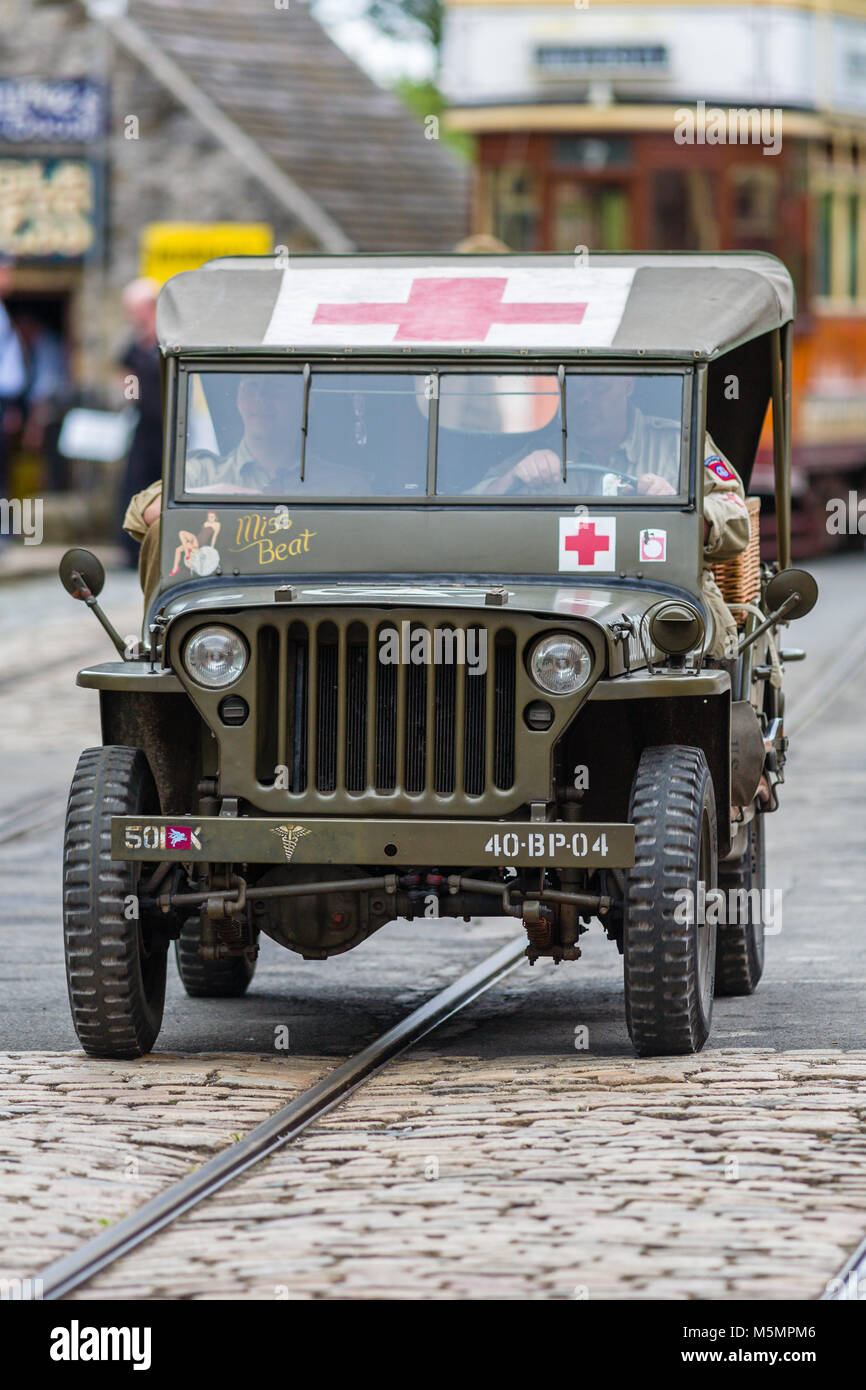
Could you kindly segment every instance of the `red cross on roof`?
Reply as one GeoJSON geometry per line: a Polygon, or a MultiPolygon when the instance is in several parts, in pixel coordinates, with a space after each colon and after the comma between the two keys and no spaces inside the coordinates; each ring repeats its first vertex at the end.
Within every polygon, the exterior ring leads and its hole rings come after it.
{"type": "Polygon", "coordinates": [[[596,553],[610,551],[610,535],[597,535],[594,522],[584,522],[579,524],[577,534],[566,537],[564,545],[565,550],[577,552],[578,562],[582,565],[595,563],[596,553]]]}
{"type": "Polygon", "coordinates": [[[587,307],[585,303],[502,303],[508,281],[506,277],[432,277],[413,280],[408,301],[396,303],[319,304],[313,320],[314,324],[396,324],[395,341],[484,342],[493,323],[528,324],[555,323],[580,325],[587,307]]]}

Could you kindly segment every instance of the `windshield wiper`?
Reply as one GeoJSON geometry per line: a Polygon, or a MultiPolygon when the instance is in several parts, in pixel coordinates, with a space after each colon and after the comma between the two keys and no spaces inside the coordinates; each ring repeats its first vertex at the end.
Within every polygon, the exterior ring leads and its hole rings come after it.
{"type": "Polygon", "coordinates": [[[305,465],[309,410],[309,402],[311,378],[311,372],[310,363],[305,363],[303,370],[303,407],[301,429],[302,435],[300,457],[300,481],[305,482],[305,465]]]}
{"type": "Polygon", "coordinates": [[[567,484],[567,468],[566,459],[567,437],[566,396],[565,366],[560,364],[557,374],[559,382],[561,407],[562,435],[562,483],[567,484]]]}

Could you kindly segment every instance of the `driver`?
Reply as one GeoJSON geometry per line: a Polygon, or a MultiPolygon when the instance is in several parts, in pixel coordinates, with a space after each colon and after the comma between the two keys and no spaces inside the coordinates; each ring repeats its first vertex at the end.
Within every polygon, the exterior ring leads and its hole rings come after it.
{"type": "MultiPolygon", "coordinates": [[[[639,478],[637,491],[642,494],[675,493],[678,479],[680,452],[680,422],[657,416],[648,416],[629,401],[635,386],[634,378],[623,375],[587,375],[569,378],[569,404],[576,404],[580,412],[580,445],[570,463],[580,474],[582,463],[590,466],[584,471],[580,490],[589,493],[602,489],[582,485],[592,480],[590,467],[599,479],[602,471],[631,473],[639,478]]],[[[560,453],[548,448],[536,449],[504,471],[493,469],[471,492],[503,496],[523,484],[534,490],[562,490],[562,463],[560,453]]]]}
{"type": "MultiPolygon", "coordinates": [[[[581,463],[592,465],[593,473],[585,470],[584,479],[601,477],[599,470],[630,474],[637,478],[636,493],[651,496],[674,495],[677,491],[680,463],[680,423],[662,417],[646,415],[630,401],[636,380],[626,375],[593,376],[586,374],[570,379],[569,397],[580,409],[580,445],[572,464],[579,472],[581,463]]],[[[750,524],[743,485],[737,473],[706,432],[704,440],[704,562],[701,591],[713,618],[713,636],[706,655],[727,660],[735,656],[738,637],[736,623],[708,566],[741,553],[750,541],[750,524]]],[[[533,492],[562,492],[562,455],[549,448],[536,449],[504,471],[500,465],[469,491],[493,496],[506,494],[523,485],[533,492]]],[[[635,491],[633,485],[619,484],[614,495],[635,491]]]]}

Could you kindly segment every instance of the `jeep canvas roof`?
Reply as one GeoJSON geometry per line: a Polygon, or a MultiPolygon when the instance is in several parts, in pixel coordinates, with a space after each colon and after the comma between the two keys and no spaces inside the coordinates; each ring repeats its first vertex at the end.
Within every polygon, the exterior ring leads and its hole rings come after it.
{"type": "Polygon", "coordinates": [[[615,356],[651,355],[679,359],[711,359],[791,321],[795,310],[793,286],[786,267],[771,254],[590,254],[585,264],[576,255],[404,255],[291,256],[287,268],[277,268],[273,257],[225,258],[172,278],[163,289],[158,304],[158,335],[163,352],[327,353],[332,351],[497,354],[520,351],[615,356]]]}

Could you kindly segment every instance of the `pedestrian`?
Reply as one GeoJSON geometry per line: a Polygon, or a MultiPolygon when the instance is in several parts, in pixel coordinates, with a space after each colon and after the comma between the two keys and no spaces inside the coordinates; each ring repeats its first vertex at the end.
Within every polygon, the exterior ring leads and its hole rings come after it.
{"type": "Polygon", "coordinates": [[[156,300],[159,290],[158,282],[142,277],[130,283],[123,292],[123,310],[133,329],[133,333],[119,360],[124,376],[125,395],[136,404],[138,416],[127,459],[120,495],[121,510],[118,519],[118,530],[129,567],[136,568],[138,563],[138,545],[121,527],[129,496],[138,493],[160,479],[162,468],[162,408],[160,366],[156,330],[156,300]]]}
{"type": "Polygon", "coordinates": [[[22,435],[22,447],[42,456],[43,463],[43,485],[54,491],[63,491],[66,485],[66,461],[58,454],[57,443],[62,416],[68,401],[69,379],[67,356],[62,337],[34,311],[26,309],[16,315],[15,324],[24,349],[27,380],[22,402],[24,415],[22,435]]]}
{"type": "MultiPolygon", "coordinates": [[[[26,374],[24,358],[20,341],[5,306],[11,281],[11,275],[9,263],[0,259],[0,499],[7,499],[9,486],[7,438],[6,429],[9,406],[17,405],[26,386],[26,374]]],[[[0,534],[0,545],[5,545],[7,538],[0,534]]]]}

